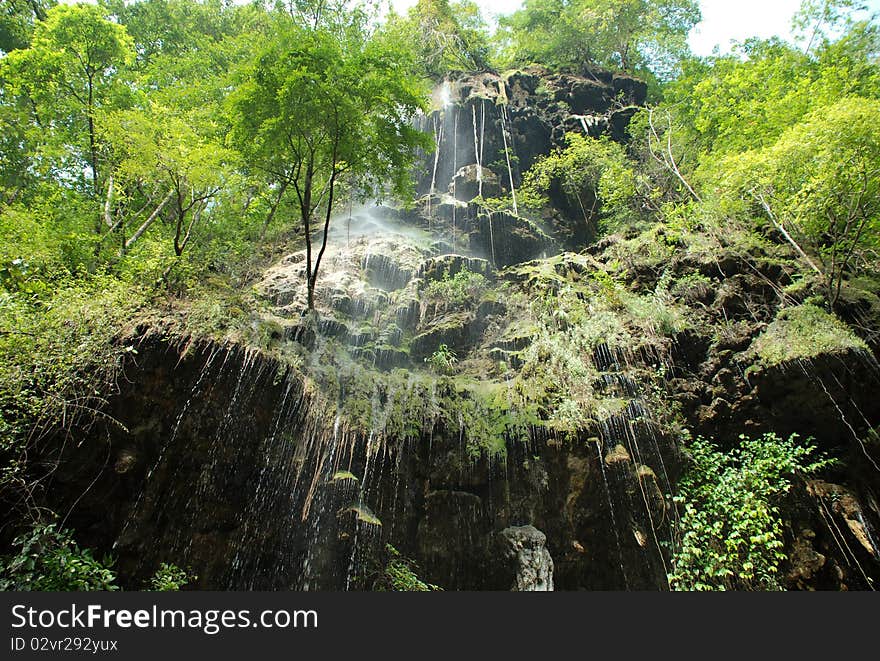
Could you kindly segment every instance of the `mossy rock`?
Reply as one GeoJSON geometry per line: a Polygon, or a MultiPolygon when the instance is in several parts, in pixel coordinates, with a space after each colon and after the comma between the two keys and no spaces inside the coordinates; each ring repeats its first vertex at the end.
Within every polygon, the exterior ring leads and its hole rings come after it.
{"type": "Polygon", "coordinates": [[[433,258],[424,262],[420,270],[420,277],[427,283],[451,278],[465,270],[482,275],[488,279],[494,279],[495,271],[488,260],[456,254],[450,254],[433,258]]]}
{"type": "Polygon", "coordinates": [[[330,337],[342,340],[347,337],[349,330],[346,324],[338,320],[331,317],[323,317],[318,322],[318,332],[325,337],[330,337]]]}
{"type": "Polygon", "coordinates": [[[812,304],[804,304],[799,306],[781,310],[775,319],[759,337],[755,339],[746,353],[745,358],[756,360],[759,366],[770,367],[797,360],[810,360],[825,354],[843,354],[853,351],[868,351],[867,345],[853,333],[849,327],[833,315],[812,304]]]}
{"type": "Polygon", "coordinates": [[[497,268],[504,268],[539,257],[541,253],[558,251],[557,242],[534,222],[524,217],[504,212],[496,212],[489,214],[481,214],[477,220],[478,231],[473,235],[472,240],[476,249],[489,256],[497,268]]]}
{"type": "Polygon", "coordinates": [[[383,370],[388,370],[405,367],[410,364],[410,357],[409,352],[401,348],[388,345],[383,345],[375,348],[374,352],[376,368],[383,370]]]}
{"type": "Polygon", "coordinates": [[[520,351],[512,351],[495,347],[497,348],[491,348],[488,353],[490,358],[495,361],[504,363],[517,370],[525,364],[520,351]]]}
{"type": "Polygon", "coordinates": [[[414,270],[399,262],[395,256],[381,253],[369,253],[363,256],[362,266],[366,279],[372,286],[383,290],[387,292],[396,291],[405,287],[412,277],[414,270]]]}
{"type": "Polygon", "coordinates": [[[413,339],[411,343],[411,354],[414,359],[420,360],[429,356],[441,346],[445,345],[461,356],[476,345],[480,338],[484,322],[480,320],[471,312],[455,312],[443,315],[429,322],[427,329],[413,339]]]}
{"type": "Polygon", "coordinates": [[[535,323],[528,319],[516,319],[511,322],[507,326],[496,341],[492,343],[491,348],[502,349],[508,351],[520,351],[528,347],[541,332],[541,330],[535,323]]]}
{"type": "Polygon", "coordinates": [[[606,454],[604,458],[606,465],[612,466],[632,461],[630,454],[622,444],[617,444],[608,452],[606,454]]]}

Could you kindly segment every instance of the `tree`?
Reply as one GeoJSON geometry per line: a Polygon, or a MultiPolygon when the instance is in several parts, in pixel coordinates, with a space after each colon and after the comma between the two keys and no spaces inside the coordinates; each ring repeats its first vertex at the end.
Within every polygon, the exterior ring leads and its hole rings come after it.
{"type": "Polygon", "coordinates": [[[815,45],[823,44],[827,45],[831,40],[828,33],[838,30],[846,31],[852,29],[857,23],[857,15],[867,11],[867,5],[859,0],[803,0],[800,9],[793,19],[792,24],[801,42],[805,44],[805,53],[809,53],[815,45]]]}
{"type": "Polygon", "coordinates": [[[56,4],[53,0],[4,0],[0,9],[0,51],[8,53],[13,50],[27,47],[36,21],[45,20],[47,9],[56,4]]]}
{"type": "Polygon", "coordinates": [[[828,305],[836,306],[844,278],[862,270],[873,261],[880,243],[880,101],[852,97],[814,111],[801,123],[786,131],[773,146],[766,150],[752,151],[726,161],[732,189],[754,204],[823,277],[828,305]]]}
{"type": "Polygon", "coordinates": [[[652,72],[662,79],[669,78],[675,70],[678,62],[688,52],[687,35],[700,19],[699,5],[693,0],[525,0],[523,8],[502,21],[505,32],[507,58],[515,63],[535,62],[553,67],[574,68],[596,65],[609,67],[627,72],[652,72]]]}
{"type": "MultiPolygon", "coordinates": [[[[876,25],[857,23],[833,42],[820,43],[808,54],[793,46],[777,39],[765,40],[753,39],[741,44],[729,55],[686,61],[680,78],[665,88],[665,109],[671,112],[686,137],[704,156],[737,153],[773,144],[785,130],[798,123],[813,110],[852,95],[873,98],[880,96],[880,70],[875,63],[880,45],[876,25]]],[[[705,170],[721,159],[703,158],[705,170]]]]}
{"type": "Polygon", "coordinates": [[[115,166],[107,191],[103,216],[109,232],[115,232],[119,238],[120,252],[126,253],[159,218],[167,217],[171,222],[174,254],[179,257],[191,241],[193,234],[212,202],[228,185],[235,159],[231,151],[216,142],[192,116],[153,103],[144,110],[136,109],[112,112],[106,119],[104,137],[113,150],[115,166]],[[125,230],[136,224],[132,232],[125,230]]]}
{"type": "Polygon", "coordinates": [[[454,69],[470,71],[489,68],[489,44],[488,29],[477,5],[469,0],[454,2],[447,0],[418,0],[405,17],[390,15],[386,29],[403,43],[413,44],[425,72],[430,78],[439,79],[454,69]]]}
{"type": "Polygon", "coordinates": [[[636,211],[637,176],[627,158],[624,148],[608,139],[595,139],[570,132],[566,137],[567,147],[555,151],[539,160],[525,175],[521,192],[521,196],[527,205],[539,208],[547,204],[546,195],[557,191],[562,194],[567,206],[583,219],[586,232],[579,234],[584,238],[598,235],[600,229],[614,229],[619,222],[632,219],[636,211]]]}
{"type": "Polygon", "coordinates": [[[424,103],[425,96],[413,76],[413,63],[402,48],[355,30],[342,33],[321,28],[310,30],[288,23],[245,72],[238,89],[231,96],[230,108],[233,122],[232,140],[253,167],[262,171],[278,186],[294,192],[306,245],[306,270],[308,309],[314,309],[315,286],[340,185],[345,183],[362,191],[377,194],[384,190],[403,195],[408,188],[414,148],[427,146],[425,137],[413,128],[409,119],[424,103]],[[320,247],[315,254],[313,232],[320,217],[324,226],[320,247]]]}
{"type": "Polygon", "coordinates": [[[7,82],[12,93],[25,99],[30,106],[35,124],[42,130],[56,138],[55,147],[60,160],[72,159],[61,166],[67,177],[76,177],[77,166],[85,166],[91,179],[93,196],[100,195],[100,161],[96,122],[97,109],[112,105],[123,89],[115,84],[120,70],[134,59],[133,43],[123,27],[105,19],[100,8],[90,5],[59,5],[47,11],[45,20],[37,22],[30,48],[11,52],[3,61],[0,76],[7,82]]]}

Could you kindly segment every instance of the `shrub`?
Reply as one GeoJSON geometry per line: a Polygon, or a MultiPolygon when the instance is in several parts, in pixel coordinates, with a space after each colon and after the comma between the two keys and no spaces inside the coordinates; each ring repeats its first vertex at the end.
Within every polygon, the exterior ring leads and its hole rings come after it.
{"type": "Polygon", "coordinates": [[[444,374],[450,373],[454,368],[458,360],[456,354],[445,344],[441,344],[436,351],[433,352],[431,356],[425,358],[425,362],[438,372],[444,374]]]}
{"type": "Polygon", "coordinates": [[[439,586],[427,583],[420,579],[416,573],[417,566],[413,561],[403,557],[392,545],[387,544],[385,548],[387,556],[387,561],[383,570],[372,588],[378,591],[409,591],[418,592],[441,591],[439,586]]]}
{"type": "Polygon", "coordinates": [[[117,590],[110,560],[98,561],[89,549],[81,549],[73,539],[69,531],[58,528],[56,524],[37,524],[29,531],[16,538],[12,545],[19,550],[14,556],[5,559],[0,576],[0,590],[31,591],[80,591],[117,590]]]}
{"type": "Polygon", "coordinates": [[[677,500],[685,506],[680,525],[680,540],[674,552],[670,586],[676,590],[778,590],[782,588],[779,578],[779,569],[786,557],[783,540],[783,521],[778,507],[781,497],[788,492],[795,476],[812,473],[831,462],[814,458],[815,446],[798,444],[796,434],[784,441],[771,432],[756,439],[742,438],[739,446],[728,452],[722,451],[707,440],[699,438],[688,447],[693,463],[681,483],[681,492],[677,500]]]}
{"type": "Polygon", "coordinates": [[[178,591],[196,577],[190,575],[184,570],[172,564],[166,563],[162,563],[159,568],[150,580],[150,589],[153,591],[178,591]]]}
{"type": "Polygon", "coordinates": [[[487,283],[484,275],[473,272],[465,268],[461,270],[452,276],[446,276],[442,279],[433,281],[427,286],[425,293],[428,298],[443,302],[446,306],[459,306],[476,300],[485,288],[487,283]]]}
{"type": "Polygon", "coordinates": [[[621,146],[607,139],[594,139],[572,133],[566,135],[567,146],[563,149],[558,149],[540,160],[525,174],[520,194],[526,206],[540,208],[548,203],[547,195],[555,185],[559,186],[573,208],[580,209],[587,223],[600,218],[602,229],[614,232],[631,219],[636,209],[637,177],[621,146]]]}

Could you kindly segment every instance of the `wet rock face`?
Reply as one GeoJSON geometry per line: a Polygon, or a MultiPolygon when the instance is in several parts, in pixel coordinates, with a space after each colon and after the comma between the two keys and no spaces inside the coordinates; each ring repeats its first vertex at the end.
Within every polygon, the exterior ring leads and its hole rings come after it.
{"type": "Polygon", "coordinates": [[[124,586],[140,588],[162,561],[176,563],[199,577],[196,587],[215,589],[364,589],[385,542],[417,561],[424,578],[447,589],[665,589],[679,514],[672,498],[687,460],[677,445],[684,428],[733,448],[740,434],[808,435],[845,466],[827,479],[797,485],[780,506],[786,525],[787,585],[799,589],[867,589],[880,574],[877,449],[863,442],[880,423],[880,375],[875,362],[856,352],[824,352],[807,361],[751,370],[750,346],[775,320],[788,271],[779,256],[716,249],[708,261],[678,248],[658,229],[659,257],[642,245],[618,246],[637,236],[613,237],[582,251],[587,231],[482,208],[471,197],[509,192],[529,163],[558,143],[564,129],[623,139],[629,118],[644,98],[643,83],[603,72],[557,75],[530,68],[503,79],[493,74],[464,77],[448,89],[450,104],[423,120],[440,145],[436,160],[427,157],[420,184],[425,194],[413,209],[365,208],[335,219],[317,288],[317,312],[305,314],[305,253],[295,251],[267,270],[257,288],[266,302],[253,321],[268,328],[266,352],[210,343],[187,348],[153,337],[142,342],[107,410],[114,422],[83,430],[79,443],[59,442],[46,461],[61,461],[45,497],[56,511],[67,511],[83,545],[114,553],[124,586]],[[627,317],[626,300],[657,301],[662,293],[687,309],[687,329],[659,337],[627,317]],[[546,287],[574,292],[583,307],[555,314],[553,334],[541,325],[532,303],[548,297],[546,287]],[[551,414],[575,415],[587,399],[564,399],[580,387],[602,406],[587,428],[541,426],[551,414]],[[551,396],[530,412],[525,431],[512,425],[510,402],[541,387],[551,396]],[[572,346],[569,339],[596,322],[610,324],[586,346],[572,346]],[[609,312],[609,291],[598,289],[613,274],[625,294],[609,312]],[[585,372],[579,383],[559,387],[573,367],[585,372]],[[428,361],[445,355],[458,365],[444,371],[428,361]],[[505,139],[518,158],[506,163],[505,139]],[[559,365],[549,379],[539,365],[559,365]]]}
{"type": "Polygon", "coordinates": [[[587,133],[593,137],[605,135],[621,141],[626,140],[626,127],[636,108],[644,104],[647,96],[647,84],[637,79],[600,70],[592,70],[577,74],[554,74],[540,67],[529,67],[504,77],[490,73],[467,75],[447,82],[443,92],[437,92],[434,112],[421,120],[419,128],[434,135],[437,152],[425,155],[416,189],[420,195],[447,190],[466,203],[478,195],[479,187],[472,184],[478,170],[486,168],[497,176],[497,183],[487,180],[482,196],[491,197],[519,185],[522,173],[529,169],[539,157],[562,145],[565,132],[587,133]],[[513,155],[509,168],[505,152],[508,147],[513,155]],[[466,167],[468,175],[460,171],[466,167]]]}
{"type": "Polygon", "coordinates": [[[546,547],[546,536],[531,525],[504,529],[499,535],[499,546],[515,576],[514,580],[510,589],[514,591],[553,591],[553,561],[546,547]]]}
{"type": "Polygon", "coordinates": [[[418,561],[428,579],[449,589],[552,589],[554,580],[551,549],[565,559],[563,588],[617,585],[617,554],[606,543],[612,533],[608,519],[588,513],[602,499],[581,493],[602,488],[586,475],[601,475],[590,460],[573,463],[557,450],[546,447],[547,459],[538,461],[515,449],[508,465],[472,461],[463,454],[458,435],[438,427],[432,437],[370,450],[368,440],[334,427],[333,421],[313,417],[322,407],[310,404],[301,382],[271,360],[230,347],[203,344],[181,355],[178,348],[154,338],[139,345],[139,358],[126,369],[128,386],[112,401],[109,412],[118,423],[98,425],[80,447],[65,446],[49,495],[50,504],[69,512],[81,543],[114,555],[121,583],[129,589],[142,588],[161,562],[172,562],[199,576],[193,587],[201,589],[353,589],[365,586],[364,575],[386,540],[418,561]],[[550,538],[530,527],[502,528],[531,519],[552,533],[550,538]],[[507,553],[499,553],[498,539],[506,540],[507,553]]]}
{"type": "Polygon", "coordinates": [[[492,171],[487,168],[473,164],[460,168],[455,175],[453,182],[450,184],[449,193],[460,201],[468,202],[479,196],[488,197],[496,197],[501,193],[500,178],[492,171]]]}
{"type": "Polygon", "coordinates": [[[785,584],[791,590],[876,590],[877,567],[880,562],[880,551],[877,522],[880,515],[877,502],[870,496],[859,496],[854,489],[818,479],[797,483],[787,497],[783,508],[786,518],[786,548],[788,557],[783,569],[785,584]]]}

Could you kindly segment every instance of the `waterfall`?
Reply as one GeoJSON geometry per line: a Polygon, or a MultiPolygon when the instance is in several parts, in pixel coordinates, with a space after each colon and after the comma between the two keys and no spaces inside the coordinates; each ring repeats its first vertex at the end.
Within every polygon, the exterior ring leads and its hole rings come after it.
{"type": "Polygon", "coordinates": [[[428,199],[427,212],[430,229],[430,221],[432,217],[431,209],[432,199],[436,191],[436,180],[443,135],[443,125],[435,114],[434,123],[435,149],[431,184],[428,199]]]}
{"type": "Polygon", "coordinates": [[[503,142],[505,155],[509,178],[512,198],[512,202],[514,215],[518,215],[516,193],[512,170],[509,147],[508,148],[507,131],[507,117],[506,106],[502,104],[501,117],[501,123],[503,142]]]}
{"type": "MultiPolygon", "coordinates": [[[[458,130],[458,126],[459,114],[456,107],[453,110],[453,166],[452,171],[453,175],[452,182],[452,195],[454,200],[457,200],[456,193],[456,178],[458,165],[457,160],[458,130]]],[[[452,250],[455,251],[456,235],[456,214],[457,204],[452,204],[452,250]]]]}
{"type": "Polygon", "coordinates": [[[495,252],[495,247],[493,227],[493,220],[494,212],[489,212],[488,216],[488,220],[490,239],[490,246],[492,262],[493,267],[497,267],[497,262],[495,252]]]}
{"type": "Polygon", "coordinates": [[[481,100],[480,106],[481,108],[481,120],[480,137],[479,160],[481,165],[484,161],[483,156],[484,152],[485,138],[485,101],[481,100]]]}
{"type": "Polygon", "coordinates": [[[474,135],[474,146],[475,158],[477,165],[478,196],[482,198],[482,164],[479,143],[477,133],[477,127],[476,110],[475,106],[472,106],[473,133],[474,135]]]}

